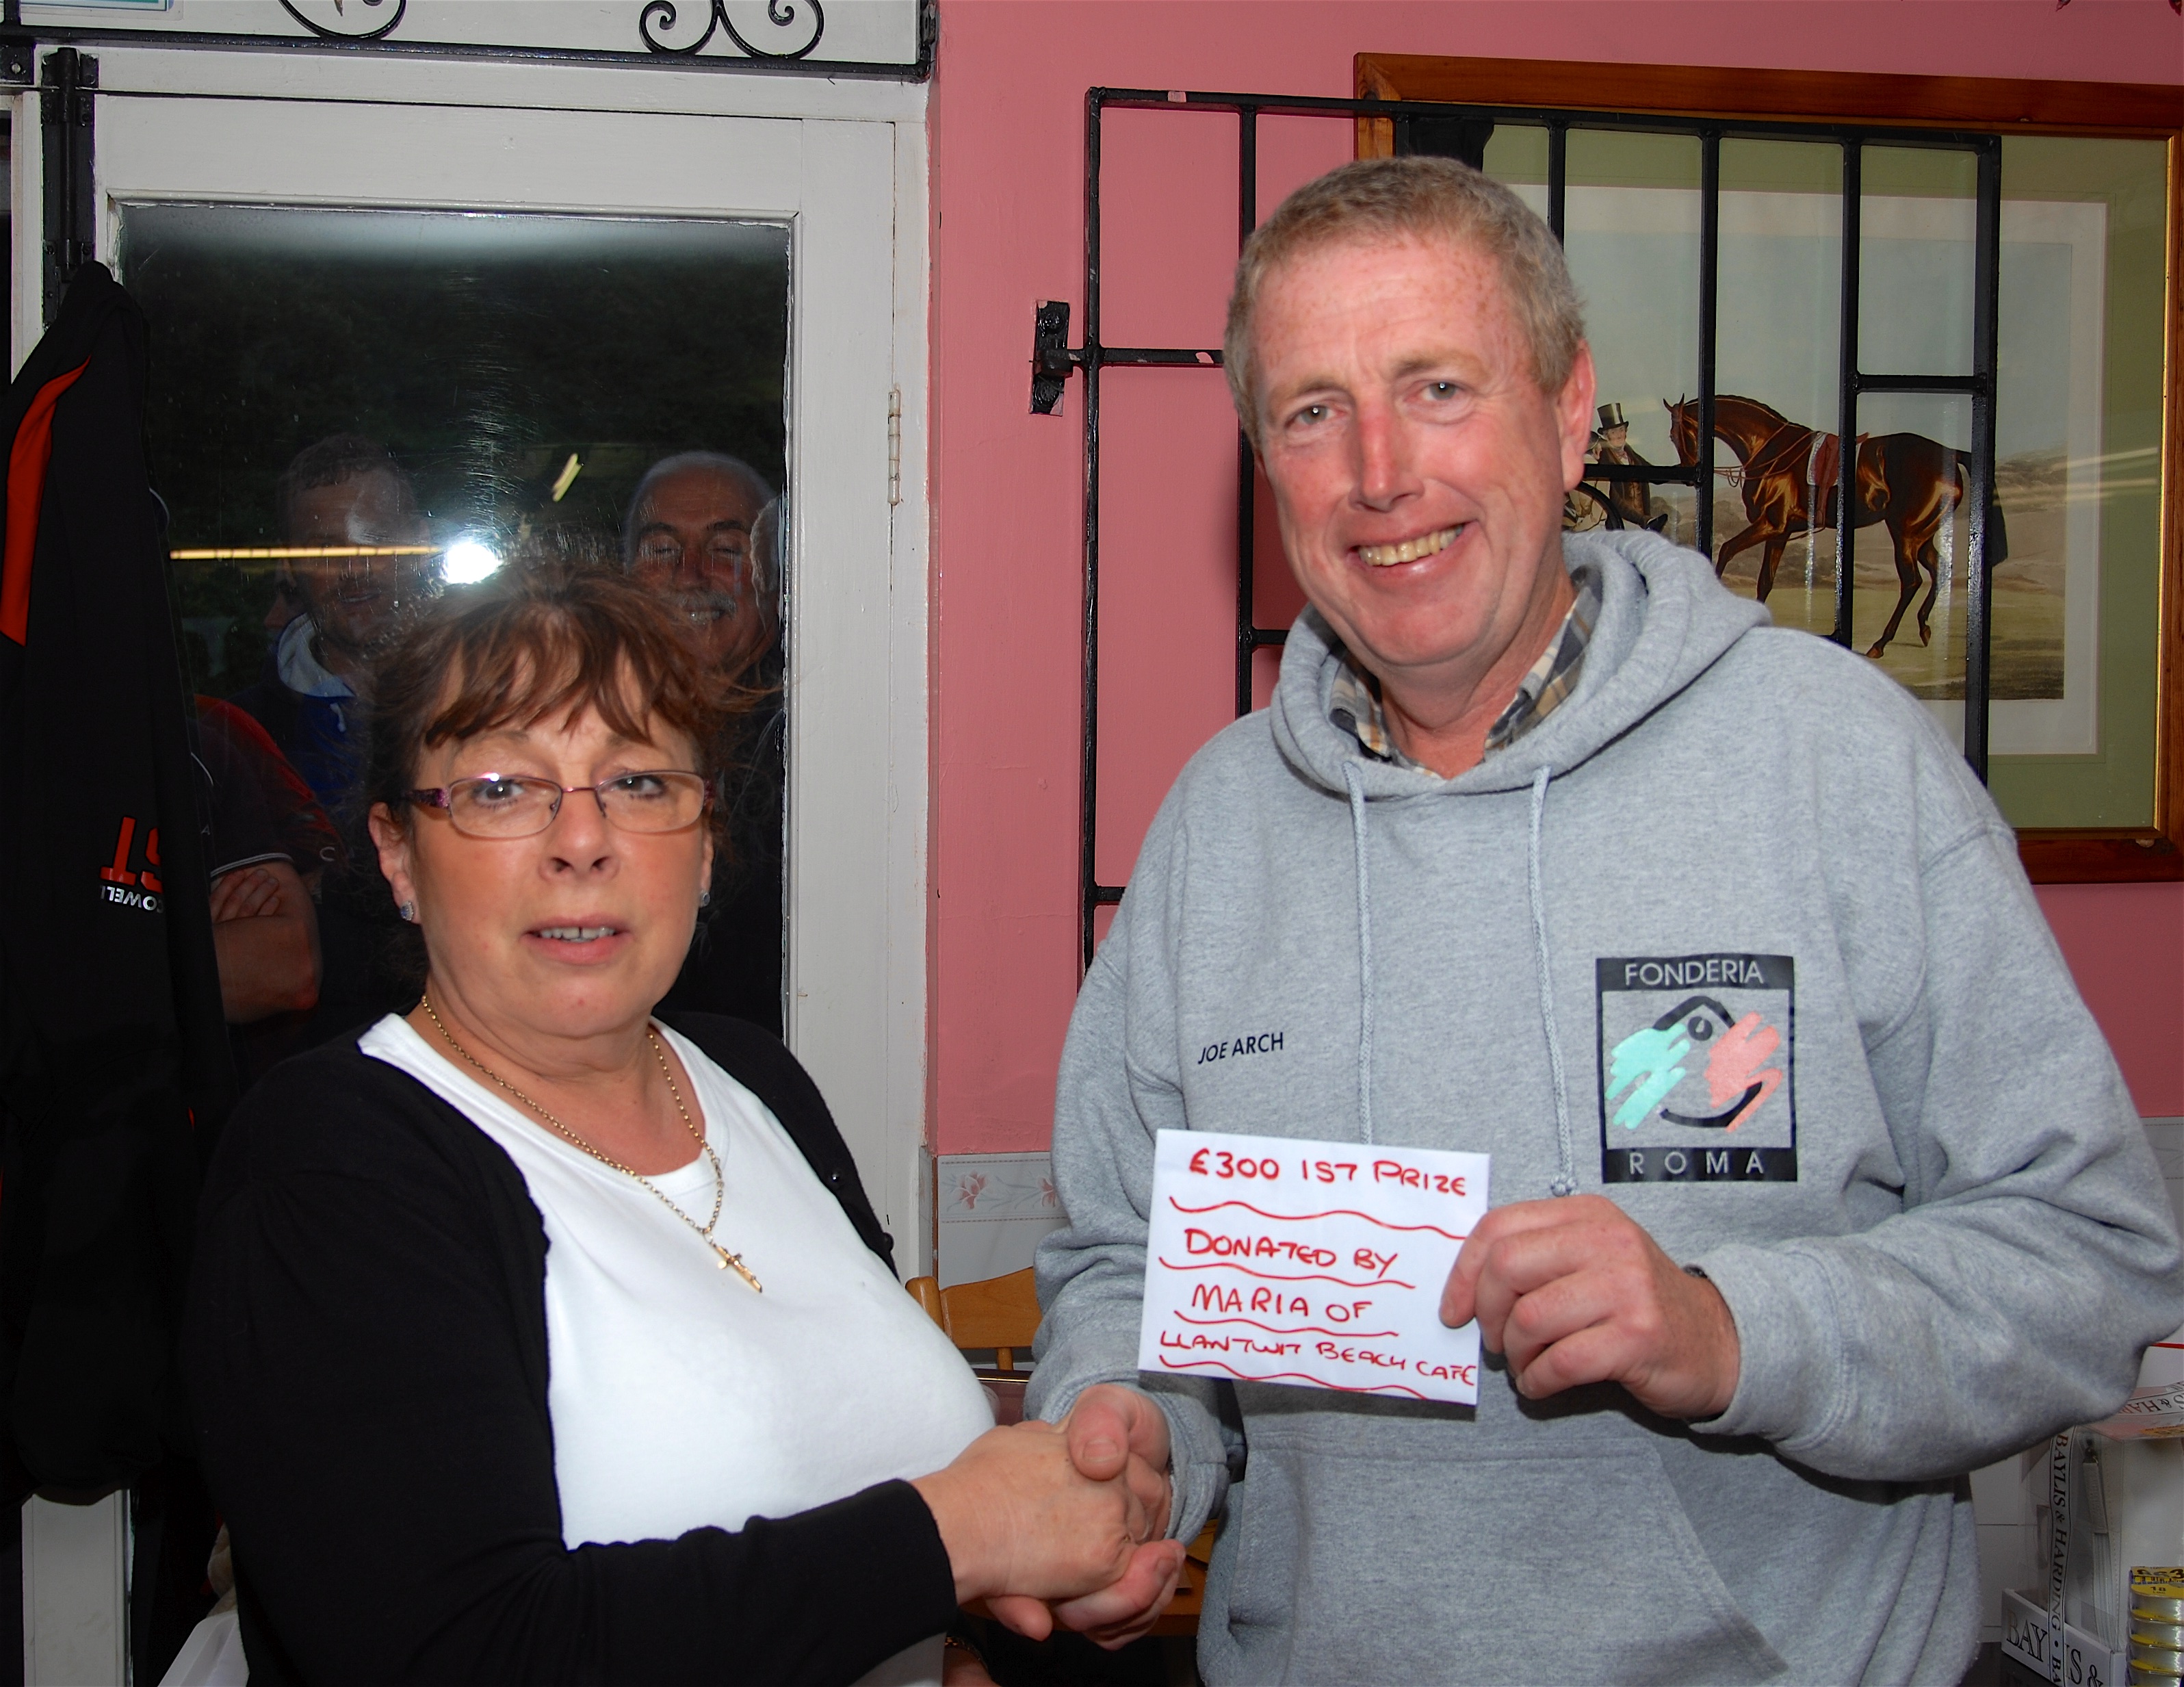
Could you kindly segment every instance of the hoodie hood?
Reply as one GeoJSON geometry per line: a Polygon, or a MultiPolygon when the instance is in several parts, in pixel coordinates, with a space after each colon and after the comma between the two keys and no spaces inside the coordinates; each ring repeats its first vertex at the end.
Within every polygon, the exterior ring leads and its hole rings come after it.
{"type": "Polygon", "coordinates": [[[276,651],[276,671],[281,683],[300,695],[339,701],[351,700],[355,693],[347,682],[322,666],[312,649],[317,628],[308,613],[293,617],[281,632],[276,651]]]}
{"type": "Polygon", "coordinates": [[[1577,1190],[1574,1127],[1563,1042],[1550,982],[1553,959],[1541,852],[1546,799],[1550,779],[1576,768],[1690,685],[1749,630],[1769,623],[1767,611],[1727,591],[1704,556],[1645,532],[1564,536],[1565,566],[1592,565],[1601,578],[1602,605],[1576,691],[1535,729],[1453,779],[1374,759],[1329,718],[1332,689],[1340,657],[1332,628],[1308,607],[1290,632],[1271,713],[1279,753],[1308,781],[1346,800],[1351,814],[1360,987],[1357,1011],[1357,1107],[1360,1139],[1374,1142],[1375,980],[1370,801],[1444,794],[1457,796],[1529,790],[1529,821],[1524,846],[1540,1014],[1554,1095],[1557,1165],[1546,1192],[1562,1197],[1577,1190]]]}
{"type": "Polygon", "coordinates": [[[1456,795],[1530,787],[1543,768],[1557,776],[1578,766],[1694,682],[1749,630],[1770,623],[1766,609],[1724,588],[1706,557],[1646,531],[1563,535],[1565,566],[1592,565],[1602,580],[1602,605],[1577,690],[1539,727],[1453,779],[1377,761],[1329,718],[1332,689],[1340,662],[1340,641],[1317,611],[1307,606],[1289,634],[1271,712],[1274,740],[1285,761],[1312,784],[1346,798],[1357,790],[1368,800],[1445,790],[1456,795]]]}

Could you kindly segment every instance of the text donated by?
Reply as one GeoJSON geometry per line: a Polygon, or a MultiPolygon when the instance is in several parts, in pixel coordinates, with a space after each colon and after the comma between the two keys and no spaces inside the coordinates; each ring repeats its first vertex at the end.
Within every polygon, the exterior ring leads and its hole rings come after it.
{"type": "Polygon", "coordinates": [[[1472,1404],[1477,1399],[1479,1344],[1475,1322],[1450,1330],[1438,1318],[1441,1291],[1463,1240],[1488,1207],[1488,1155],[1241,1134],[1162,1131],[1158,1133],[1139,1357],[1139,1369],[1472,1404]]]}

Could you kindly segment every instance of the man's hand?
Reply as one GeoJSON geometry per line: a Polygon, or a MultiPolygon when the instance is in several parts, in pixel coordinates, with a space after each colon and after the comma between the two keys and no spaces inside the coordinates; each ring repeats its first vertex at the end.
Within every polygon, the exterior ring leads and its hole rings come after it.
{"type": "Polygon", "coordinates": [[[1150,1538],[1139,1545],[1124,1574],[1106,1589],[1048,1607],[1035,1600],[1017,1597],[993,1598],[988,1606],[997,1620],[1032,1639],[1045,1639],[1056,1624],[1084,1633],[1104,1648],[1117,1648],[1144,1634],[1173,1595],[1185,1556],[1183,1544],[1162,1539],[1168,1527],[1173,1490],[1167,1418],[1156,1404],[1140,1389],[1106,1383],[1085,1391],[1064,1422],[1072,1459],[1080,1474],[1096,1481],[1122,1477],[1148,1517],[1150,1538]]]}
{"type": "Polygon", "coordinates": [[[316,915],[302,879],[287,859],[272,859],[227,872],[213,882],[209,897],[225,1018],[231,1024],[249,1024],[275,1014],[309,1010],[318,1001],[322,974],[316,915]]]}
{"type": "Polygon", "coordinates": [[[1123,1474],[1146,1511],[1156,1538],[1167,1533],[1171,1497],[1169,1428],[1166,1415],[1150,1397],[1137,1388],[1104,1383],[1089,1388],[1080,1397],[1064,1422],[1072,1459],[1081,1474],[1097,1481],[1123,1474]]]}
{"type": "Polygon", "coordinates": [[[213,882],[209,896],[212,921],[216,924],[242,918],[277,916],[283,910],[280,880],[264,865],[255,865],[226,873],[213,882]]]}
{"type": "Polygon", "coordinates": [[[1078,1598],[1051,1605],[1021,1595],[995,1595],[987,1600],[987,1610],[994,1619],[1029,1639],[1044,1641],[1059,1627],[1081,1633],[1106,1650],[1115,1650],[1144,1635],[1173,1597],[1187,1553],[1183,1542],[1156,1539],[1139,1545],[1123,1573],[1107,1587],[1078,1598]]]}
{"type": "Polygon", "coordinates": [[[1622,1209],[1602,1196],[1574,1196],[1510,1204],[1490,1211],[1465,1241],[1444,1290],[1440,1315],[1452,1327],[1477,1316],[1485,1348],[1507,1355],[1518,1390],[1528,1398],[1544,1399],[1575,1386],[1602,1381],[1619,1382],[1642,1405],[1665,1416],[1696,1420],[1714,1416],[1729,1405],[1740,1373],[1740,1347],[1733,1318],[1713,1283],[1684,1272],[1622,1209]]]}

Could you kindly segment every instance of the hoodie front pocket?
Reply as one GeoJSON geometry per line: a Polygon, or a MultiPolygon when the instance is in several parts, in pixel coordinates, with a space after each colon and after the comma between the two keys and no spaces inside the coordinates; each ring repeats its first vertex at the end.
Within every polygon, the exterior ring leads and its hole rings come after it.
{"type": "Polygon", "coordinates": [[[1231,1524],[1240,1529],[1226,1613],[1239,1681],[1492,1683],[1553,1680],[1751,1684],[1786,1675],[1789,1666],[1737,1606],[1703,1550],[1652,1449],[1640,1444],[1613,1453],[1544,1451],[1536,1457],[1397,1461],[1256,1445],[1231,1524]]]}

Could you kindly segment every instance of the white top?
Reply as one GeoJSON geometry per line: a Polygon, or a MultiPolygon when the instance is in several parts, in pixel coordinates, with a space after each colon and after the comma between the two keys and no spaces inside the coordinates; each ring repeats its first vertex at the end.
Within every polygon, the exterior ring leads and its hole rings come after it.
{"type": "MultiPolygon", "coordinates": [[[[361,1052],[408,1073],[462,1113],[510,1154],[544,1221],[550,1414],[565,1545],[671,1539],[700,1525],[738,1530],[752,1517],[783,1517],[845,1497],[878,1482],[937,1471],[994,1422],[985,1395],[960,1355],[866,1247],[771,1111],[685,1038],[659,1025],[691,1079],[686,1102],[722,1162],[726,1186],[716,1237],[744,1259],[765,1287],[758,1294],[643,1186],[585,1154],[392,1014],[359,1037],[361,1052]]],[[[700,1225],[712,1210],[714,1175],[704,1155],[649,1181],[700,1225]]],[[[939,1680],[938,1640],[914,1647],[866,1679],[875,1684],[939,1680]]]]}

